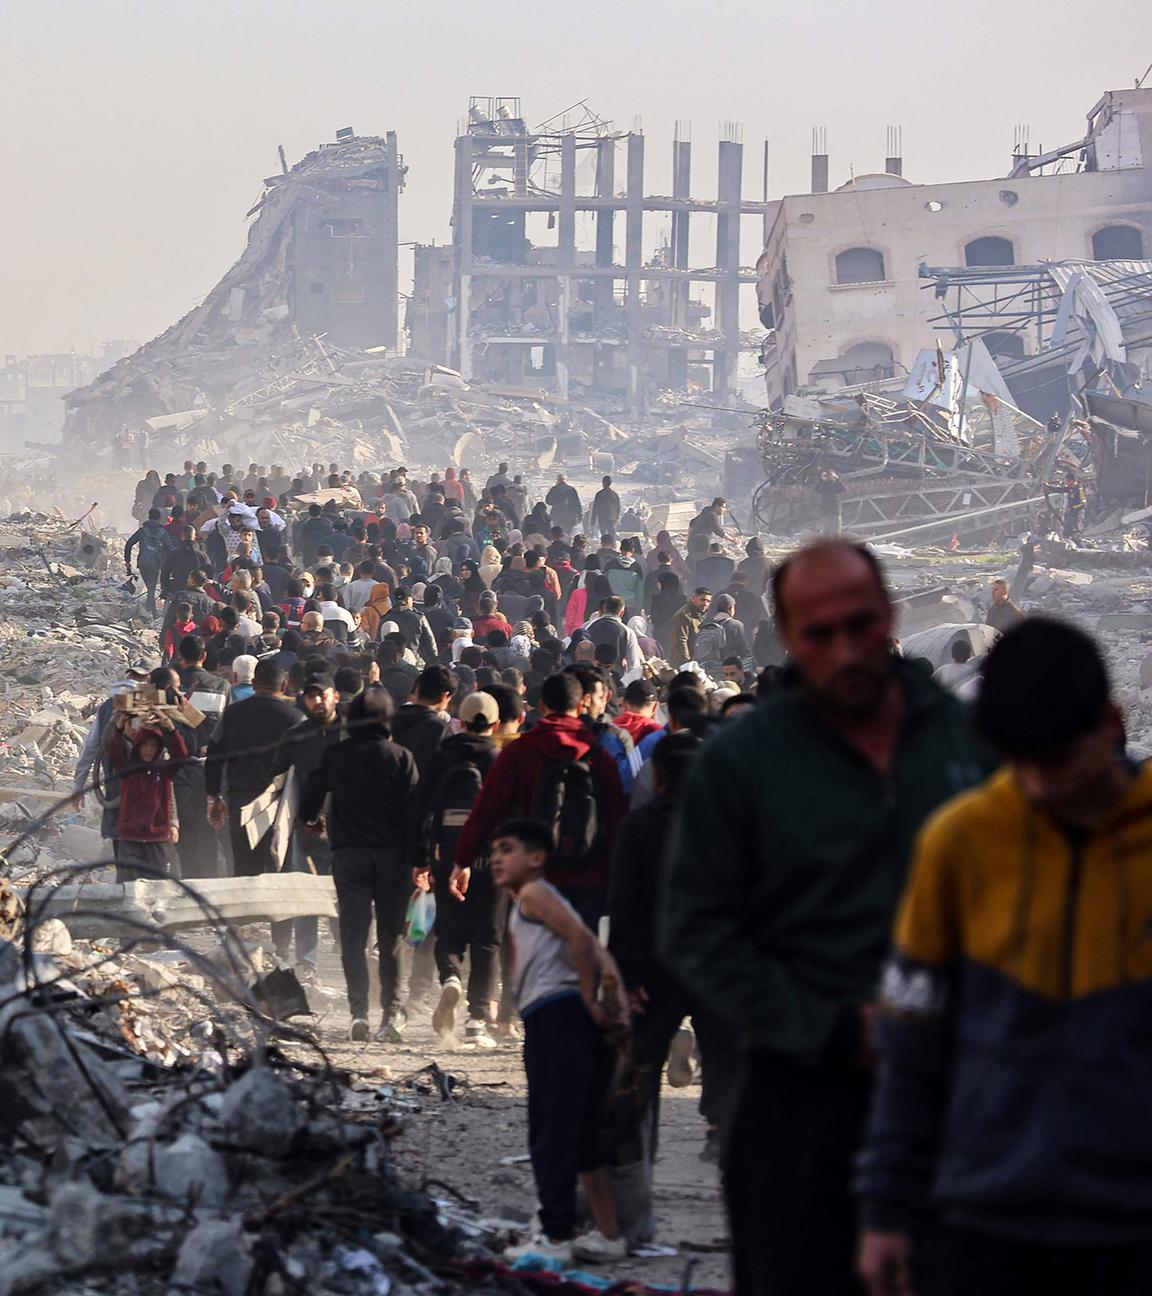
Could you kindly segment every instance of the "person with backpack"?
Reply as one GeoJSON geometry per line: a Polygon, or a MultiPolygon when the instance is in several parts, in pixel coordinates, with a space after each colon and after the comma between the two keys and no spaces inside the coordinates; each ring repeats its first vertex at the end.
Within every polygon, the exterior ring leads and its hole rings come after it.
{"type": "Polygon", "coordinates": [[[132,551],[136,550],[136,564],[145,586],[147,598],[146,604],[148,612],[154,615],[157,611],[155,597],[161,571],[168,553],[174,546],[173,539],[166,529],[159,509],[151,507],[146,521],[127,540],[124,550],[124,560],[127,577],[133,577],[132,551]]]}
{"type": "Polygon", "coordinates": [[[695,651],[695,659],[713,679],[718,680],[722,677],[722,664],[727,658],[735,656],[744,661],[751,661],[751,651],[743,624],[733,616],[734,600],[729,594],[721,594],[716,597],[709,617],[701,626],[697,636],[695,651]]]}
{"type": "Polygon", "coordinates": [[[466,892],[474,861],[484,853],[495,829],[504,819],[528,817],[542,820],[551,827],[556,843],[545,876],[573,906],[593,931],[606,910],[610,853],[626,804],[616,763],[582,722],[583,684],[572,674],[560,673],[543,680],[540,692],[541,719],[500,753],[483,786],[457,844],[458,885],[466,892]]]}
{"type": "Polygon", "coordinates": [[[466,695],[458,710],[462,731],[442,741],[420,781],[417,813],[423,862],[413,871],[416,886],[434,891],[436,900],[435,959],[441,992],[431,1023],[438,1037],[449,1040],[455,1037],[456,1010],[464,991],[463,974],[465,954],[470,960],[467,988],[468,1019],[464,1041],[485,1049],[497,1046],[488,1027],[502,933],[502,912],[485,858],[475,860],[467,885],[461,888],[456,861],[456,846],[485,780],[498,757],[498,748],[491,735],[501,718],[497,699],[483,691],[466,695]]]}

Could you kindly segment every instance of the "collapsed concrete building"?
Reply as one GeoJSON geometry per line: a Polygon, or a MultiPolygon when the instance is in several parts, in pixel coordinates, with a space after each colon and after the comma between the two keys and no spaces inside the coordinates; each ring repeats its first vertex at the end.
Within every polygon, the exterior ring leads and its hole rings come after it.
{"type": "Polygon", "coordinates": [[[457,368],[465,378],[592,401],[597,395],[622,397],[628,413],[640,415],[658,390],[693,384],[722,398],[733,392],[739,354],[757,348],[757,338],[740,333],[740,287],[755,284],[755,271],[741,264],[741,224],[752,219],[759,231],[767,205],[743,198],[743,147],[731,122],[718,146],[716,199],[692,197],[692,143],[679,132],[673,146],[671,195],[650,195],[645,188],[645,136],[637,131],[620,133],[583,106],[530,130],[517,99],[473,98],[456,149],[452,248],[417,248],[416,283],[408,314],[415,356],[457,368]],[[706,264],[692,264],[692,217],[715,218],[714,257],[706,264]],[[665,244],[653,231],[663,218],[671,218],[665,244]]]}
{"type": "Polygon", "coordinates": [[[226,445],[234,424],[240,430],[292,389],[294,381],[332,370],[328,351],[342,349],[374,353],[395,352],[398,341],[398,201],[406,173],[393,131],[382,137],[359,136],[344,128],[333,143],[323,145],[289,169],[281,153],[283,173],[266,179],[263,196],[247,215],[255,216],[243,254],[201,303],[167,330],[69,397],[63,440],[97,449],[108,446],[121,431],[147,425],[155,432],[204,424],[203,433],[226,445]]]}

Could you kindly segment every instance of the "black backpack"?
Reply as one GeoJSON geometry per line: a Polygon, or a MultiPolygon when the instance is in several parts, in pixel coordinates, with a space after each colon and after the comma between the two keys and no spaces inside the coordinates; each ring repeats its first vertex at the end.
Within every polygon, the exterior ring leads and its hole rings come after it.
{"type": "Polygon", "coordinates": [[[165,530],[150,527],[142,529],[138,544],[137,559],[137,566],[157,570],[161,567],[168,552],[173,546],[172,539],[165,530]]]}
{"type": "Polygon", "coordinates": [[[532,816],[546,824],[551,829],[555,846],[548,872],[561,875],[586,869],[597,852],[601,838],[601,818],[591,766],[588,760],[573,759],[564,761],[549,760],[538,786],[532,816]]]}
{"type": "Polygon", "coordinates": [[[431,847],[438,848],[439,859],[442,863],[455,861],[457,843],[481,789],[484,775],[474,760],[462,760],[446,770],[437,790],[428,827],[431,847]]]}

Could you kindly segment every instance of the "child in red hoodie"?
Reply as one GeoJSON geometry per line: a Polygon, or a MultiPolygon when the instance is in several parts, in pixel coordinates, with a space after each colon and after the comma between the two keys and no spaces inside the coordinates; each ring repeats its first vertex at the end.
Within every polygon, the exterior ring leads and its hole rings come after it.
{"type": "Polygon", "coordinates": [[[117,840],[114,844],[117,882],[128,882],[138,876],[136,866],[167,872],[170,867],[170,846],[178,841],[178,822],[173,784],[181,762],[188,754],[188,747],[171,719],[162,712],[154,711],[145,716],[143,724],[129,740],[125,734],[133,717],[128,711],[120,711],[107,732],[106,747],[110,762],[120,775],[121,787],[117,840]]]}
{"type": "Polygon", "coordinates": [[[173,661],[177,655],[177,647],[184,637],[196,634],[198,629],[197,624],[192,618],[192,606],[184,601],[176,605],[174,611],[174,619],[165,632],[162,646],[165,662],[173,661]]]}

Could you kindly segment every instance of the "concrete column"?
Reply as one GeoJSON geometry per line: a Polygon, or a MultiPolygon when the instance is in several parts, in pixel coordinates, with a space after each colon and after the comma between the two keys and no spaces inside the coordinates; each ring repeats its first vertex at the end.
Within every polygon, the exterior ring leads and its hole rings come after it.
{"type": "MultiPolygon", "coordinates": [[[[611,201],[615,200],[615,160],[616,142],[614,138],[602,138],[596,142],[596,162],[595,197],[611,201]]],[[[595,265],[599,267],[611,267],[614,261],[614,210],[610,207],[597,210],[595,217],[595,265]]],[[[600,390],[607,386],[606,371],[611,369],[614,348],[596,348],[593,353],[593,385],[600,390]]],[[[614,304],[614,281],[608,277],[595,279],[595,300],[598,311],[610,312],[614,304]]]]}
{"type": "Polygon", "coordinates": [[[390,130],[386,135],[387,173],[384,210],[385,266],[384,280],[385,300],[383,344],[394,352],[399,346],[399,315],[398,206],[401,177],[396,133],[390,130]]]}
{"type": "Polygon", "coordinates": [[[630,413],[639,414],[641,401],[640,382],[641,348],[640,277],[642,254],[644,169],[644,136],[630,132],[627,138],[626,242],[625,250],[627,347],[626,360],[628,371],[628,398],[630,413]]]}
{"type": "Polygon", "coordinates": [[[472,262],[473,232],[473,202],[472,169],[473,141],[470,135],[457,137],[453,230],[455,254],[454,261],[454,294],[456,301],[452,342],[453,363],[465,376],[471,372],[471,347],[468,341],[470,277],[472,262]]]}
{"type": "Polygon", "coordinates": [[[718,164],[717,264],[722,274],[716,288],[716,315],[715,326],[723,335],[724,340],[714,353],[714,390],[721,394],[729,393],[734,388],[739,347],[739,313],[740,207],[742,192],[742,144],[729,141],[720,141],[718,164]]]}
{"type": "MultiPolygon", "coordinates": [[[[691,189],[691,142],[676,140],[673,146],[673,199],[689,200],[691,189]]],[[[688,269],[690,262],[690,212],[674,210],[672,216],[672,264],[675,268],[688,269]]],[[[682,327],[687,326],[691,284],[686,281],[670,281],[669,293],[672,306],[671,323],[682,327]]],[[[672,387],[683,387],[687,380],[687,348],[671,349],[668,355],[668,381],[672,387]]]]}

